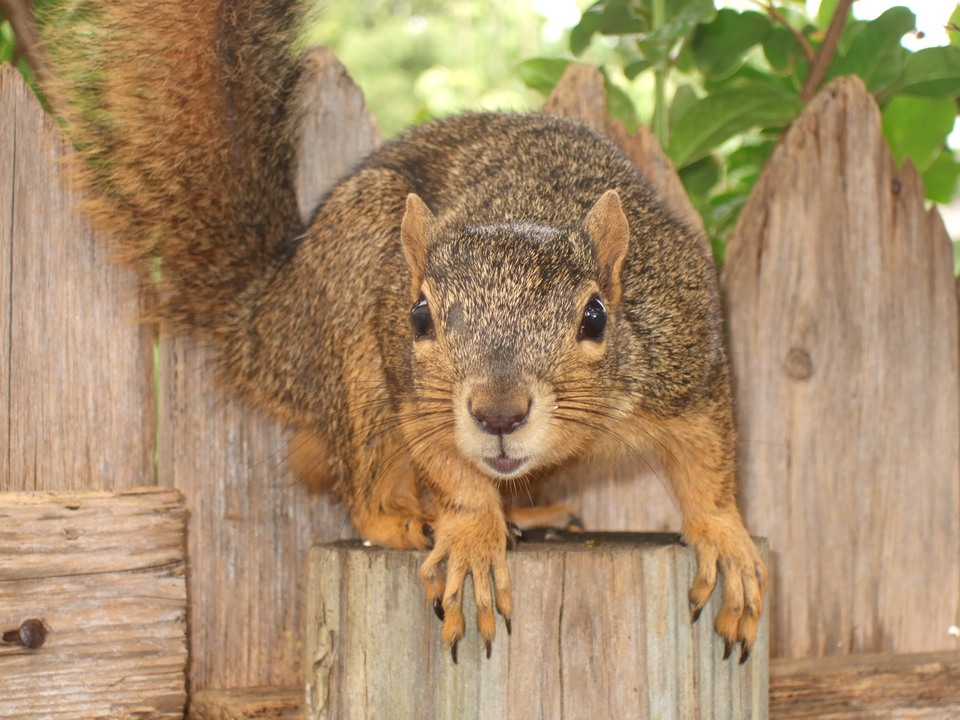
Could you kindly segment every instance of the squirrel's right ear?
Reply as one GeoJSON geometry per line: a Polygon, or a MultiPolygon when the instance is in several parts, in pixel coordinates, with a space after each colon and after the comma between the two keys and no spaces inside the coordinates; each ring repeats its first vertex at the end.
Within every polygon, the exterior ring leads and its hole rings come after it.
{"type": "Polygon", "coordinates": [[[585,224],[586,230],[596,249],[600,263],[601,277],[601,290],[609,301],[614,304],[619,302],[621,291],[620,275],[626,255],[630,236],[629,226],[618,193],[613,190],[607,190],[596,202],[589,212],[585,224]]]}
{"type": "Polygon", "coordinates": [[[413,281],[413,291],[415,295],[419,294],[425,271],[427,248],[435,220],[434,216],[420,197],[413,193],[407,195],[405,212],[401,224],[401,241],[405,258],[411,273],[413,281]]]}

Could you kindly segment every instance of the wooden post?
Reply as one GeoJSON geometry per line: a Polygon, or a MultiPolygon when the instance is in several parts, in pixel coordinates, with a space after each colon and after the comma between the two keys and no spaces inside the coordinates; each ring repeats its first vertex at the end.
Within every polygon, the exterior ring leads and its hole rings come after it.
{"type": "Polygon", "coordinates": [[[83,197],[65,184],[63,164],[71,153],[54,120],[46,115],[16,68],[0,63],[0,337],[0,491],[102,489],[141,486],[153,482],[154,424],[151,327],[139,323],[141,300],[136,272],[111,261],[113,239],[107,232],[95,231],[75,208],[83,197]]]}
{"type": "Polygon", "coordinates": [[[957,623],[960,600],[960,425],[957,304],[951,244],[937,212],[924,210],[922,181],[910,164],[897,168],[884,142],[877,104],[857,77],[837,78],[812,101],[780,140],[744,208],[729,247],[724,275],[738,414],[741,494],[747,528],[771,540],[772,650],[774,657],[799,657],[883,651],[912,652],[960,649],[949,628],[957,623]]]}
{"type": "MultiPolygon", "coordinates": [[[[764,615],[753,656],[742,667],[733,659],[722,661],[723,643],[711,628],[720,593],[715,593],[698,624],[691,623],[687,594],[695,569],[694,554],[672,535],[596,533],[577,541],[525,543],[508,555],[515,605],[512,634],[508,636],[502,622],[489,660],[471,621],[458,649],[458,665],[440,639],[440,625],[422,590],[417,571],[425,553],[368,548],[355,541],[314,547],[308,561],[306,720],[384,717],[475,718],[661,718],[767,719],[767,623],[764,615]]],[[[473,617],[471,591],[467,591],[465,608],[468,619],[473,617]]]]}

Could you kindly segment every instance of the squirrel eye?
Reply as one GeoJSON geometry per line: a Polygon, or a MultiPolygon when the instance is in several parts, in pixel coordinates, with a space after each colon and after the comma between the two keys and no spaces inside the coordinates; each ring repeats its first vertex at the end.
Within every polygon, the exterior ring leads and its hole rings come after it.
{"type": "Polygon", "coordinates": [[[426,297],[422,293],[420,297],[415,303],[411,311],[411,322],[414,333],[414,340],[431,339],[434,337],[434,328],[432,318],[426,297]]]}
{"type": "Polygon", "coordinates": [[[578,340],[588,340],[599,342],[603,340],[607,317],[606,310],[598,295],[594,295],[588,302],[585,307],[582,316],[578,336],[578,340]]]}

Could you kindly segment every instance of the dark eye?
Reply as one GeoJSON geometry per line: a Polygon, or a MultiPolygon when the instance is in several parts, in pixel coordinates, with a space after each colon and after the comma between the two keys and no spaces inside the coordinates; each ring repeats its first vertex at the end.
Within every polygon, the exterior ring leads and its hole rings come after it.
{"type": "Polygon", "coordinates": [[[599,342],[603,339],[607,318],[605,307],[598,296],[594,295],[588,302],[585,307],[582,316],[578,336],[578,340],[588,340],[599,342]]]}
{"type": "Polygon", "coordinates": [[[411,310],[411,322],[414,333],[414,340],[431,339],[434,337],[434,329],[433,322],[427,300],[422,294],[411,310]]]}

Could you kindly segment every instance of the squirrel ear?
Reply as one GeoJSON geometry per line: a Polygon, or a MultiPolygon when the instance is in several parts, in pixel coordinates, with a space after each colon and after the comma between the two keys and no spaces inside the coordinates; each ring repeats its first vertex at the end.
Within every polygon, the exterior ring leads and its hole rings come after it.
{"type": "Polygon", "coordinates": [[[585,224],[585,228],[597,252],[601,271],[601,290],[609,301],[615,304],[619,301],[621,290],[621,272],[629,241],[629,226],[617,192],[613,190],[607,190],[588,212],[585,224]]]}
{"type": "Polygon", "coordinates": [[[414,295],[418,295],[425,271],[426,257],[430,234],[435,220],[432,213],[420,197],[413,193],[407,195],[405,212],[401,224],[401,242],[405,258],[412,275],[414,295]]]}

